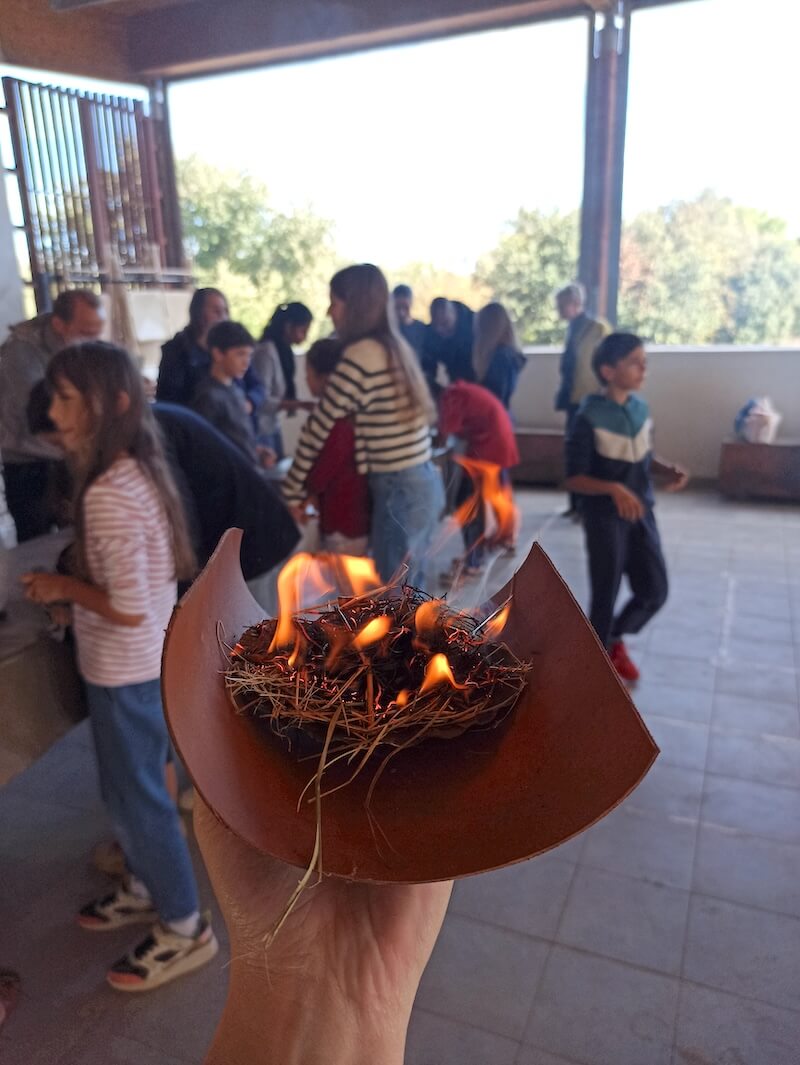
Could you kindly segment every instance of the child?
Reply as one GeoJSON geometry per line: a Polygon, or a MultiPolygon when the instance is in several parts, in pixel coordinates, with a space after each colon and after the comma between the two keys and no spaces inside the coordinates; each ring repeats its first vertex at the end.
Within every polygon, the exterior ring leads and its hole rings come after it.
{"type": "Polygon", "coordinates": [[[253,339],[245,327],[238,323],[227,320],[218,323],[209,330],[207,342],[211,356],[211,363],[208,375],[199,381],[191,404],[193,409],[233,442],[257,465],[268,467],[275,465],[276,454],[271,449],[257,444],[253,423],[245,395],[236,383],[243,379],[250,365],[254,344],[253,339]]]}
{"type": "MultiPolygon", "coordinates": [[[[466,457],[498,467],[501,472],[500,483],[508,483],[507,470],[519,463],[519,455],[509,414],[499,399],[484,386],[465,381],[456,381],[442,393],[440,404],[439,431],[443,439],[453,434],[467,443],[466,457]]],[[[483,507],[479,506],[474,517],[465,523],[462,530],[467,553],[462,571],[465,576],[478,575],[483,561],[484,549],[482,542],[485,526],[483,507]]],[[[473,480],[465,473],[461,480],[456,501],[459,505],[466,502],[474,492],[473,480]]],[[[456,566],[448,579],[462,567],[456,566]]]]}
{"type": "Polygon", "coordinates": [[[414,353],[398,333],[389,316],[389,290],[383,273],[372,264],[356,264],[340,271],[331,279],[329,313],[343,348],[342,357],[327,382],[316,411],[310,415],[300,435],[294,462],[284,485],[284,496],[300,519],[308,474],[338,420],[353,415],[357,471],[367,475],[372,502],[371,543],[377,569],[382,579],[389,581],[403,562],[409,562],[408,582],[423,586],[425,555],[443,506],[442,482],[432,463],[430,428],[434,413],[428,388],[414,353]]]}
{"type": "Polygon", "coordinates": [[[473,362],[476,381],[483,385],[497,397],[506,409],[510,409],[511,399],[516,387],[520,373],[525,363],[510,317],[501,303],[493,302],[481,309],[476,316],[474,330],[473,362]]]}
{"type": "Polygon", "coordinates": [[[590,620],[620,676],[631,681],[638,679],[639,671],[628,656],[622,635],[639,632],[663,605],[667,597],[667,574],[654,515],[651,474],[664,477],[667,491],[683,489],[689,476],[678,466],[664,464],[652,455],[652,426],[647,403],[636,394],[645,380],[646,356],[641,338],[631,334],[613,332],[600,343],[593,356],[592,367],[603,388],[601,393],[588,396],[580,406],[567,442],[567,490],[582,495],[581,508],[585,529],[591,588],[590,620]],[[617,617],[614,608],[623,574],[627,574],[632,596],[617,617]]]}
{"type": "MultiPolygon", "coordinates": [[[[369,496],[367,478],[357,470],[355,456],[355,433],[350,419],[344,418],[336,422],[307,479],[307,488],[317,497],[323,550],[347,555],[365,555],[368,547],[369,519],[369,496]]],[[[326,339],[314,343],[306,354],[306,373],[309,390],[317,398],[324,392],[328,380],[341,358],[342,348],[338,340],[326,339]]]]}
{"type": "Polygon", "coordinates": [[[160,663],[164,634],[176,597],[176,579],[192,575],[194,561],[179,497],[169,472],[139,374],[127,353],[113,345],[93,341],[62,350],[52,359],[46,376],[53,393],[50,415],[73,462],[75,477],[75,576],[28,573],[23,578],[29,599],[42,604],[71,603],[80,671],[85,681],[103,795],[132,873],[115,892],[82,908],[77,923],[91,931],[112,931],[136,922],[152,924],[152,930],[133,951],[110,968],[106,980],[119,991],[144,991],[161,985],[209,961],[219,948],[207,918],[199,914],[197,890],[187,845],[180,828],[177,811],[166,790],[164,770],[170,746],[160,698],[160,663]]]}

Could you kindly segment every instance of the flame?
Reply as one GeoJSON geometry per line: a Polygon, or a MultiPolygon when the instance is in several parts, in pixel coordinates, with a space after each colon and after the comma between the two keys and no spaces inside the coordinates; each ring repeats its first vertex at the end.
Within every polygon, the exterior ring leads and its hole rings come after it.
{"type": "Polygon", "coordinates": [[[510,611],[511,604],[507,603],[484,627],[487,639],[496,639],[499,637],[506,625],[510,611]]]}
{"type": "Polygon", "coordinates": [[[288,659],[288,665],[291,669],[295,668],[297,663],[305,649],[306,642],[299,629],[296,629],[296,635],[294,648],[288,659]]]}
{"type": "Polygon", "coordinates": [[[281,648],[290,646],[295,639],[295,629],[293,615],[322,595],[333,590],[333,586],[323,573],[321,563],[308,553],[299,553],[290,559],[282,569],[278,577],[278,595],[279,607],[278,624],[268,651],[271,653],[281,648]]]}
{"type": "Polygon", "coordinates": [[[387,616],[381,616],[373,619],[366,624],[355,636],[353,640],[353,645],[360,650],[371,644],[378,641],[384,637],[391,627],[392,623],[392,619],[387,616]]]}
{"type": "Polygon", "coordinates": [[[410,694],[408,689],[402,689],[398,694],[394,702],[397,707],[402,707],[406,706],[410,698],[410,694]]]}
{"type": "Polygon", "coordinates": [[[432,634],[436,627],[436,623],[444,607],[443,601],[435,599],[422,603],[415,613],[415,628],[417,633],[421,635],[428,635],[432,634]]]}
{"type": "Polygon", "coordinates": [[[458,684],[453,675],[449,662],[443,653],[436,653],[430,660],[426,668],[423,682],[420,688],[420,693],[427,691],[441,683],[446,682],[458,690],[464,690],[466,686],[458,684]]]}
{"type": "Polygon", "coordinates": [[[485,543],[492,544],[514,541],[519,525],[519,513],[514,503],[511,485],[501,483],[502,471],[500,465],[456,455],[455,460],[461,465],[472,480],[475,487],[474,494],[458,508],[453,517],[458,525],[462,526],[473,519],[480,506],[487,517],[483,537],[485,543]]]}
{"type": "Polygon", "coordinates": [[[336,573],[337,583],[343,590],[349,585],[352,595],[356,597],[361,596],[372,590],[381,587],[382,583],[377,573],[373,560],[365,557],[341,555],[330,556],[331,562],[336,573]]]}

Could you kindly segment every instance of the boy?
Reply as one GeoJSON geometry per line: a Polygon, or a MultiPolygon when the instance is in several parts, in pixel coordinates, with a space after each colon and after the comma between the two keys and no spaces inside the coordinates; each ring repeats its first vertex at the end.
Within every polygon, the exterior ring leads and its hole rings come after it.
{"type": "MultiPolygon", "coordinates": [[[[357,472],[355,457],[355,437],[353,425],[348,418],[336,422],[307,479],[307,487],[316,498],[323,550],[339,554],[365,555],[369,544],[370,511],[367,478],[357,472]]],[[[324,339],[314,343],[306,354],[306,376],[309,389],[314,398],[322,395],[330,375],[341,358],[342,345],[334,339],[324,339]]]]}
{"type": "Polygon", "coordinates": [[[679,466],[663,464],[651,452],[652,424],[647,403],[636,394],[645,380],[646,358],[642,340],[632,334],[612,333],[598,345],[591,364],[603,390],[586,398],[580,406],[567,441],[567,490],[582,495],[581,506],[585,530],[591,589],[590,620],[621,678],[636,681],[640,672],[628,656],[622,635],[639,632],[664,604],[668,589],[667,574],[654,515],[651,474],[664,478],[666,491],[683,489],[689,477],[679,466]],[[632,596],[617,617],[613,611],[623,574],[627,574],[632,596]]]}
{"type": "MultiPolygon", "coordinates": [[[[510,415],[500,400],[483,385],[461,380],[448,386],[441,395],[439,415],[439,435],[443,440],[452,435],[464,440],[467,446],[465,457],[498,467],[500,471],[500,484],[508,484],[506,471],[519,463],[519,455],[510,415]]],[[[464,525],[463,534],[467,554],[463,566],[457,559],[450,574],[442,574],[442,579],[450,581],[455,576],[476,576],[480,573],[484,554],[484,513],[481,505],[475,516],[464,525]]],[[[475,493],[475,484],[465,471],[459,484],[456,504],[461,505],[475,493]]],[[[516,529],[504,546],[512,548],[516,529]]]]}
{"type": "Polygon", "coordinates": [[[254,342],[246,328],[238,323],[227,320],[214,325],[208,332],[207,342],[211,357],[210,373],[198,383],[191,407],[235,444],[256,464],[266,468],[275,465],[275,452],[257,444],[251,417],[244,394],[235,383],[243,378],[250,365],[254,342]]]}

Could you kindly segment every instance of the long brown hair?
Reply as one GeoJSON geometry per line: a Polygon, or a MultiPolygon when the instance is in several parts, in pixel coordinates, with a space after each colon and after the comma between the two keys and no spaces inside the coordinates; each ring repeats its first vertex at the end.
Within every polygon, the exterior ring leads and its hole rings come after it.
{"type": "Polygon", "coordinates": [[[492,302],[483,307],[475,317],[473,351],[473,365],[478,383],[483,380],[488,370],[492,355],[499,346],[507,346],[521,353],[521,348],[512,322],[504,306],[498,302],[492,302]]]}
{"type": "Polygon", "coordinates": [[[93,341],[73,345],[58,352],[50,362],[47,372],[47,383],[54,393],[65,379],[81,394],[89,412],[91,421],[90,437],[75,461],[74,515],[76,532],[76,566],[80,577],[89,578],[85,552],[85,536],[83,503],[87,490],[123,453],[133,458],[156,489],[170,529],[176,579],[190,579],[196,571],[196,562],[182,503],[168,466],[157,425],[145,396],[141,376],[127,352],[111,343],[93,341]],[[123,394],[128,397],[127,407],[118,401],[123,394]]]}
{"type": "Polygon", "coordinates": [[[435,410],[429,390],[415,353],[398,331],[386,279],[380,269],[372,264],[365,263],[348,266],[335,274],[330,283],[331,292],[345,304],[345,321],[337,328],[337,334],[345,348],[361,339],[372,338],[381,344],[387,352],[391,371],[401,397],[406,396],[409,410],[423,414],[431,422],[435,417],[435,410]]]}

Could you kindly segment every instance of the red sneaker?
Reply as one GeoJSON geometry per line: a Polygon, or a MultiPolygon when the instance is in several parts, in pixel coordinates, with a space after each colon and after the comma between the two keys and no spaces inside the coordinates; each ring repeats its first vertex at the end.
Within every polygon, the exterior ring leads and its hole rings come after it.
{"type": "Polygon", "coordinates": [[[620,640],[613,643],[609,653],[612,663],[620,677],[627,681],[635,681],[639,679],[640,674],[638,669],[628,655],[627,650],[623,641],[620,640]]]}

